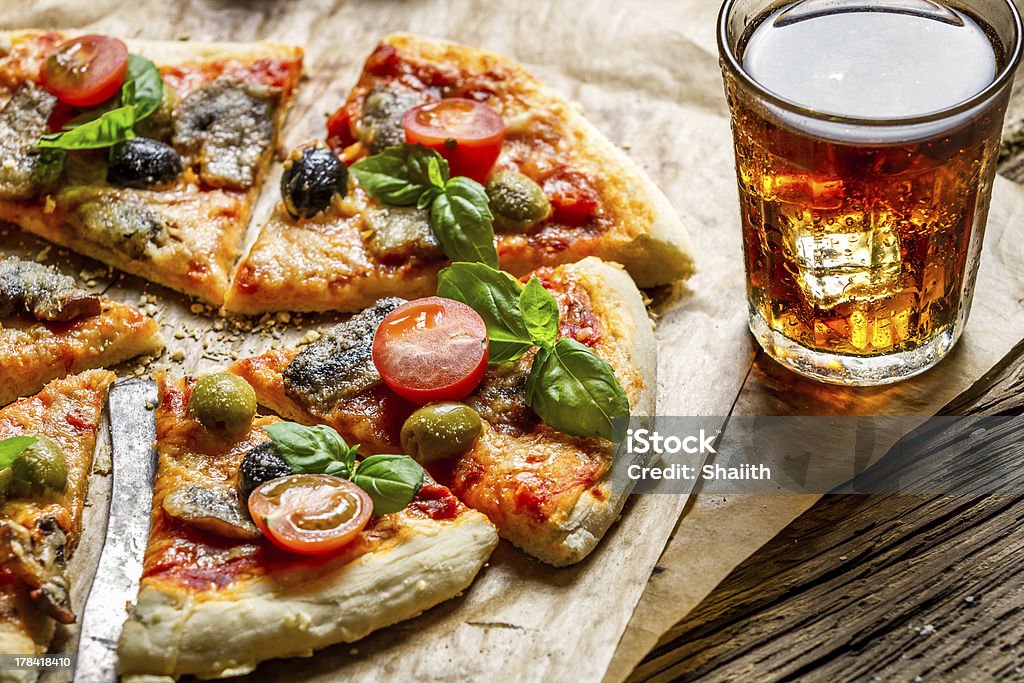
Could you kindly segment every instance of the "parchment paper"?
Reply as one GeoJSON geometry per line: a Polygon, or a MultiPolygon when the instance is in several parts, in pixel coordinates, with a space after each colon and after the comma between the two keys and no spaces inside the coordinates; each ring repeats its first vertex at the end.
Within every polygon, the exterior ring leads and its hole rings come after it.
{"type": "MultiPolygon", "coordinates": [[[[669,295],[658,292],[659,412],[666,415],[727,415],[736,400],[749,412],[803,410],[814,400],[839,411],[869,405],[903,406],[912,412],[932,410],[993,364],[1024,332],[1019,303],[1024,287],[1006,271],[1013,260],[992,257],[1008,242],[1020,258],[1020,232],[1000,234],[1024,207],[1024,196],[1000,183],[974,310],[968,332],[954,357],[920,381],[878,393],[871,404],[858,395],[790,393],[788,376],[779,394],[755,372],[744,388],[755,350],[747,331],[737,201],[728,123],[713,39],[718,0],[506,2],[362,0],[351,1],[251,2],[156,0],[21,3],[0,1],[2,27],[81,27],[118,35],[159,39],[228,40],[276,39],[305,45],[308,72],[283,140],[288,146],[322,133],[323,117],[343,102],[362,61],[382,34],[400,30],[461,41],[510,55],[582,106],[593,122],[648,170],[681,214],[696,243],[700,273],[669,295]]],[[[465,596],[355,644],[327,649],[306,662],[273,662],[260,667],[252,680],[494,680],[591,681],[622,678],[667,628],[699,602],[730,570],[814,501],[814,497],[701,498],[685,517],[659,563],[667,570],[647,582],[686,501],[684,496],[638,496],[592,557],[575,568],[553,571],[502,543],[487,569],[465,596]],[[648,591],[626,630],[644,588],[648,591]]],[[[131,277],[115,282],[108,295],[137,302],[140,290],[152,292],[170,344],[171,372],[207,368],[229,350],[242,356],[295,340],[300,330],[223,339],[212,317],[190,315],[187,301],[131,277]],[[186,339],[172,338],[175,328],[189,330],[186,339]]],[[[265,215],[275,193],[267,192],[257,209],[255,224],[265,215]]],[[[50,260],[60,263],[74,259],[55,249],[50,260]]],[[[34,240],[18,237],[19,248],[38,249],[34,240]]]]}

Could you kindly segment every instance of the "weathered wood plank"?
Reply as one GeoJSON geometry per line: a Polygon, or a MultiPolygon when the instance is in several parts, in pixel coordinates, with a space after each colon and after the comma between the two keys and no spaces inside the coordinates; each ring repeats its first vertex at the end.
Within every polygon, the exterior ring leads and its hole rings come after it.
{"type": "MultiPolygon", "coordinates": [[[[685,620],[672,629],[634,673],[630,680],[914,680],[931,676],[941,680],[999,680],[1024,677],[1020,647],[1024,640],[1024,537],[1015,533],[1024,518],[1024,495],[922,497],[905,495],[833,496],[826,497],[742,565],[685,620]]],[[[941,412],[947,415],[1024,415],[1024,341],[998,365],[941,412]]],[[[1019,433],[1008,432],[990,443],[992,459],[1019,445],[1019,433]]],[[[944,435],[938,433],[932,443],[941,443],[944,435]]]]}

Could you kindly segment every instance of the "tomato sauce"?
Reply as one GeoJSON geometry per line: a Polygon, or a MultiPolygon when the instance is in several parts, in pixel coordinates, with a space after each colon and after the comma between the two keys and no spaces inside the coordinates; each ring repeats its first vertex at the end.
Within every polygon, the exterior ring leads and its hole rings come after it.
{"type": "MultiPolygon", "coordinates": [[[[568,139],[557,120],[539,120],[529,122],[527,130],[508,131],[495,169],[518,170],[541,184],[552,204],[552,217],[531,230],[528,236],[530,248],[547,253],[558,253],[569,249],[581,239],[588,239],[610,228],[614,222],[605,212],[595,180],[579,169],[566,145],[568,139]]],[[[445,98],[460,97],[486,103],[500,113],[507,113],[505,103],[515,96],[518,73],[498,65],[474,72],[450,63],[425,61],[402,54],[394,45],[380,44],[366,61],[362,78],[345,103],[329,120],[327,136],[332,149],[338,154],[357,142],[357,129],[366,96],[373,88],[396,84],[421,93],[427,102],[445,98]]],[[[367,154],[367,150],[359,150],[358,156],[350,159],[346,153],[346,164],[367,154]]]]}

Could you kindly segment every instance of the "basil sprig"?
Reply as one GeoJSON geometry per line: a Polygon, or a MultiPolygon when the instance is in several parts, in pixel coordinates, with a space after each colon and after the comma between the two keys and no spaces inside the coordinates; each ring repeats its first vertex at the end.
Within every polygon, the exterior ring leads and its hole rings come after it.
{"type": "Polygon", "coordinates": [[[498,260],[494,239],[493,220],[486,191],[481,184],[465,176],[451,177],[448,164],[438,153],[423,146],[406,143],[400,146],[387,148],[382,153],[365,158],[350,166],[350,171],[362,188],[375,199],[386,205],[395,206],[415,206],[420,209],[428,209],[431,230],[447,256],[453,261],[479,262],[497,268],[498,260]]]}
{"type": "Polygon", "coordinates": [[[37,437],[33,436],[14,436],[0,440],[0,470],[10,467],[11,465],[24,451],[37,442],[37,437]]]}
{"type": "Polygon", "coordinates": [[[279,422],[263,427],[275,445],[275,449],[291,468],[294,473],[322,473],[347,478],[351,478],[358,446],[349,447],[335,429],[322,425],[307,427],[293,422],[279,422]]]}
{"type": "Polygon", "coordinates": [[[160,105],[163,95],[163,82],[160,74],[153,62],[137,55],[129,54],[126,77],[121,89],[119,106],[100,112],[92,118],[79,117],[70,121],[63,132],[43,135],[35,146],[39,148],[55,148],[67,150],[95,149],[109,147],[118,142],[135,138],[134,125],[152,114],[160,105]]]}
{"type": "Polygon", "coordinates": [[[365,491],[373,501],[375,515],[382,515],[400,511],[410,503],[423,485],[424,469],[410,457],[401,455],[373,455],[357,463],[356,458],[359,445],[349,446],[335,429],[322,425],[310,427],[291,422],[279,422],[263,427],[275,445],[275,449],[295,474],[312,473],[323,473],[348,479],[365,491]]]}
{"type": "Polygon", "coordinates": [[[438,279],[438,295],[460,301],[474,308],[484,320],[490,341],[490,363],[513,361],[533,347],[539,347],[526,383],[526,402],[542,420],[554,429],[574,436],[598,436],[610,440],[614,437],[613,419],[629,414],[628,400],[610,365],[585,346],[570,338],[558,339],[559,315],[557,301],[533,276],[524,287],[508,274],[480,263],[454,263],[440,272],[438,279]]]}

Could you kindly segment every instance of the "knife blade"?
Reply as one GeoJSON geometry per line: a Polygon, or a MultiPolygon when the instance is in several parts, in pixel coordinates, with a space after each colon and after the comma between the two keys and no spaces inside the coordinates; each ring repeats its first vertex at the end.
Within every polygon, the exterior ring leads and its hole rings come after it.
{"type": "Polygon", "coordinates": [[[111,388],[108,399],[112,449],[112,483],[108,526],[95,577],[83,609],[74,683],[108,683],[116,680],[116,652],[118,640],[127,615],[124,608],[137,597],[145,549],[149,533],[153,483],[156,467],[154,408],[158,399],[156,384],[150,380],[130,379],[115,383],[111,388]]]}

